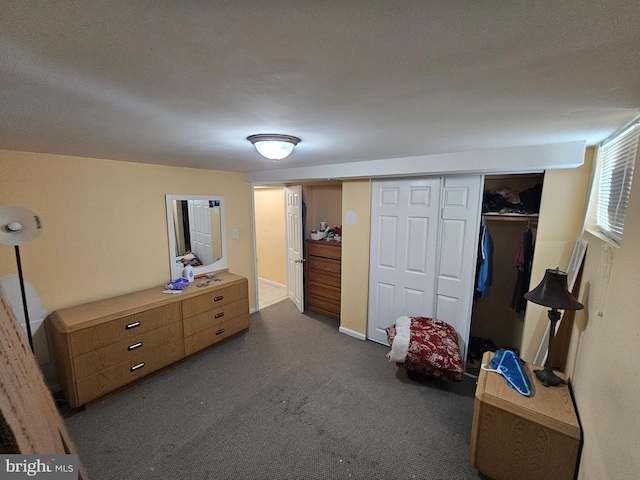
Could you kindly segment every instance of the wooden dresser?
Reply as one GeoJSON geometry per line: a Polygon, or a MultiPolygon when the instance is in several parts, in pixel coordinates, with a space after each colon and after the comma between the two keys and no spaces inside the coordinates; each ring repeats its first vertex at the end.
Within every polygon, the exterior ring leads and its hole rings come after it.
{"type": "Polygon", "coordinates": [[[226,272],[216,274],[219,281],[210,281],[208,286],[196,287],[207,280],[196,280],[177,295],[163,294],[163,286],[56,311],[48,316],[45,323],[57,366],[60,381],[67,400],[72,407],[83,405],[249,327],[248,279],[226,272]]]}
{"type": "Polygon", "coordinates": [[[336,319],[340,319],[341,285],[341,242],[314,240],[306,240],[306,275],[305,286],[306,308],[336,319]]]}
{"type": "MultiPolygon", "coordinates": [[[[581,440],[581,431],[568,386],[544,387],[533,374],[533,370],[541,368],[526,364],[526,369],[532,389],[531,396],[525,397],[509,386],[503,376],[497,373],[480,370],[475,398],[470,454],[471,463],[485,477],[496,480],[537,480],[542,479],[573,480],[576,473],[581,440]]],[[[486,352],[481,363],[488,364],[494,353],[486,352]]]]}

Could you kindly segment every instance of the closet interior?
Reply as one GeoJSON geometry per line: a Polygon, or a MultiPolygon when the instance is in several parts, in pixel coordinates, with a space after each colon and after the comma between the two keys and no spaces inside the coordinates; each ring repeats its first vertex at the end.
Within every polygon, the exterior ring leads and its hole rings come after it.
{"type": "Polygon", "coordinates": [[[467,373],[478,374],[482,355],[485,351],[506,347],[519,353],[527,301],[521,296],[529,290],[531,266],[534,251],[544,173],[529,174],[489,175],[485,177],[476,280],[471,320],[469,345],[466,367],[467,373]]]}

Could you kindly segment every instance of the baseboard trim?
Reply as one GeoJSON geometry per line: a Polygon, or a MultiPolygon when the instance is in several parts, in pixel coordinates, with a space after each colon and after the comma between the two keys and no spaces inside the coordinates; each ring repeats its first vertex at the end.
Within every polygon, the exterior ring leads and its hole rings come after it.
{"type": "Polygon", "coordinates": [[[275,287],[286,290],[287,288],[287,286],[273,281],[262,278],[259,277],[258,279],[259,281],[272,286],[275,287]]]}
{"type": "Polygon", "coordinates": [[[351,336],[360,340],[366,340],[366,335],[363,334],[341,326],[340,328],[339,326],[339,332],[351,336]]]}

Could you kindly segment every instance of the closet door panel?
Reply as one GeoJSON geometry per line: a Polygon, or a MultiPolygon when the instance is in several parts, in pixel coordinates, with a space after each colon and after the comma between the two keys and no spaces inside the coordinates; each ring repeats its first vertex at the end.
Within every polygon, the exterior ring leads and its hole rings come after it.
{"type": "Polygon", "coordinates": [[[372,187],[372,219],[368,321],[367,338],[387,345],[386,330],[400,315],[415,316],[435,316],[435,287],[437,260],[438,223],[440,199],[440,178],[422,178],[418,179],[375,180],[372,187]]]}
{"type": "Polygon", "coordinates": [[[482,195],[483,176],[457,176],[444,178],[442,198],[441,232],[439,242],[440,248],[438,263],[436,314],[438,318],[452,325],[456,330],[463,358],[466,358],[470,326],[478,242],[482,195]]]}
{"type": "MultiPolygon", "coordinates": [[[[419,312],[428,301],[425,297],[427,294],[427,292],[421,290],[417,290],[409,288],[404,288],[403,291],[404,292],[403,303],[407,312],[419,312]]],[[[427,295],[431,295],[430,291],[427,295]]]]}
{"type": "Polygon", "coordinates": [[[381,216],[379,219],[379,225],[378,229],[380,233],[380,247],[378,251],[377,267],[382,269],[387,268],[393,271],[396,269],[397,263],[396,259],[397,251],[397,238],[399,237],[398,228],[398,218],[394,216],[381,216]]]}
{"type": "Polygon", "coordinates": [[[405,250],[406,258],[405,264],[407,273],[426,275],[428,246],[429,218],[419,218],[409,217],[407,220],[407,246],[405,250]]]}
{"type": "Polygon", "coordinates": [[[466,222],[464,221],[447,219],[442,221],[442,226],[440,266],[438,289],[440,295],[456,296],[461,287],[464,254],[465,232],[466,222]]]}

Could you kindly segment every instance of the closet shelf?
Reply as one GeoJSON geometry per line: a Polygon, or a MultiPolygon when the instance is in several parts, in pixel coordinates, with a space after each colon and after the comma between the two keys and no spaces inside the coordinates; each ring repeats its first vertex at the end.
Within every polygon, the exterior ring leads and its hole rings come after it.
{"type": "Polygon", "coordinates": [[[488,212],[483,214],[483,218],[487,220],[494,221],[530,221],[532,220],[537,221],[539,214],[528,214],[508,213],[488,212]]]}

